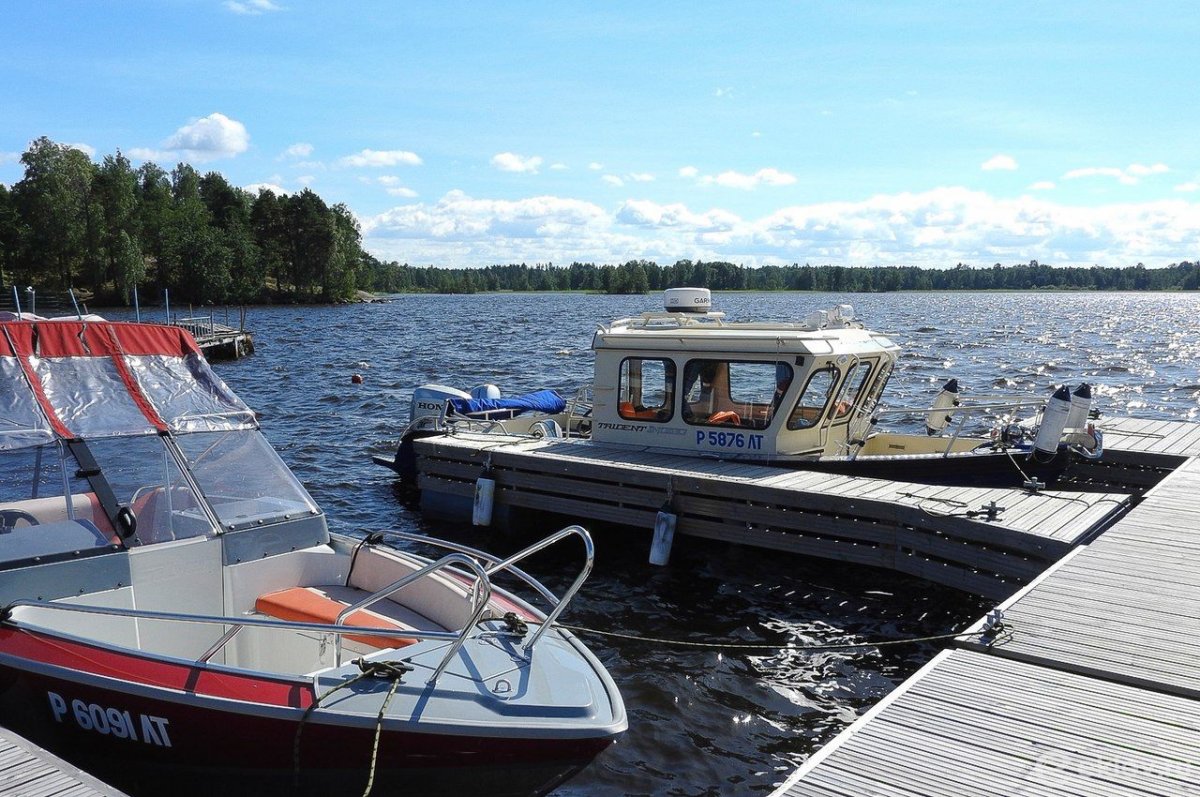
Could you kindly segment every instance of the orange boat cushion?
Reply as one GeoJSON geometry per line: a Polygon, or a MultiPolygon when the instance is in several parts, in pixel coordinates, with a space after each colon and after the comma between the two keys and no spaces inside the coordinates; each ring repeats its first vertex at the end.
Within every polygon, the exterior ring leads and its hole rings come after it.
{"type": "MultiPolygon", "coordinates": [[[[259,613],[282,620],[333,624],[339,615],[349,605],[326,595],[319,587],[295,587],[262,595],[256,601],[255,608],[259,613]]],[[[362,609],[347,617],[343,625],[365,628],[389,628],[412,630],[409,626],[367,609],[362,609]]],[[[415,638],[392,636],[346,634],[348,639],[381,648],[395,648],[407,646],[416,642],[415,638]]]]}

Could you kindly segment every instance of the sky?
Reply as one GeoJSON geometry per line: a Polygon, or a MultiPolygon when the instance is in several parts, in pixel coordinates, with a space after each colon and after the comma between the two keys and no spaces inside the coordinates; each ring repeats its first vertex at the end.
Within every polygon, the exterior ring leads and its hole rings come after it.
{"type": "Polygon", "coordinates": [[[269,0],[42,0],[6,3],[0,28],[0,183],[11,186],[23,177],[20,156],[38,136],[78,147],[99,161],[119,150],[137,165],[149,159],[168,170],[181,160],[251,190],[314,191],[329,203],[344,203],[360,221],[365,249],[383,260],[458,267],[510,263],[726,260],[742,264],[979,266],[1037,261],[1054,265],[1159,266],[1200,257],[1200,143],[1194,115],[1200,92],[1200,10],[1191,2],[786,2],[457,2],[269,0]]]}

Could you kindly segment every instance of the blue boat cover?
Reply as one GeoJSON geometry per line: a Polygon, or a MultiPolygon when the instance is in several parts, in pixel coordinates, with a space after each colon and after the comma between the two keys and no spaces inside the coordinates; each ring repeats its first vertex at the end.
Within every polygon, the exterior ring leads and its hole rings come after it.
{"type": "Polygon", "coordinates": [[[448,400],[454,412],[462,414],[482,413],[503,410],[513,410],[515,414],[526,411],[533,411],[551,414],[562,412],[566,406],[566,400],[554,390],[546,389],[518,396],[495,399],[474,399],[452,398],[448,400]]]}

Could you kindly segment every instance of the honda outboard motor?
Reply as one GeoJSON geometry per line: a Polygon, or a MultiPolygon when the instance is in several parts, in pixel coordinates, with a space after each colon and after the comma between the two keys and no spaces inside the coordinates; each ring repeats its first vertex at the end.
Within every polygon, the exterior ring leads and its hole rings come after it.
{"type": "Polygon", "coordinates": [[[453,398],[471,399],[471,395],[464,391],[454,388],[436,384],[427,384],[416,388],[413,392],[410,407],[410,423],[422,417],[429,416],[441,416],[446,399],[453,398]]]}

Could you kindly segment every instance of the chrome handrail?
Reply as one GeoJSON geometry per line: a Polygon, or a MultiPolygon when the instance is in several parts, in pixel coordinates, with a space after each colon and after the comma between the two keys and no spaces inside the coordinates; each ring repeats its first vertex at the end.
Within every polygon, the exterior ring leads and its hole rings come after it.
{"type": "Polygon", "coordinates": [[[488,578],[502,572],[509,572],[526,583],[554,605],[539,628],[523,647],[524,651],[530,651],[543,634],[551,626],[573,598],[592,570],[594,563],[594,544],[590,533],[580,525],[571,525],[503,559],[465,545],[404,532],[384,532],[386,536],[438,546],[470,555],[486,561],[490,565],[483,571],[488,578]],[[534,578],[515,566],[516,563],[554,544],[569,536],[579,536],[585,547],[585,562],[578,576],[561,598],[542,585],[534,578]]]}
{"type": "MultiPolygon", "coordinates": [[[[475,628],[490,600],[492,589],[487,573],[475,560],[461,553],[451,553],[372,593],[358,602],[347,607],[338,614],[333,625],[341,627],[351,615],[380,601],[429,574],[456,564],[466,567],[476,575],[477,579],[472,586],[471,599],[473,604],[471,617],[465,627],[455,637],[446,654],[427,683],[433,685],[465,642],[469,631],[475,628]]],[[[342,638],[339,634],[335,644],[335,662],[341,666],[342,638]]]]}

